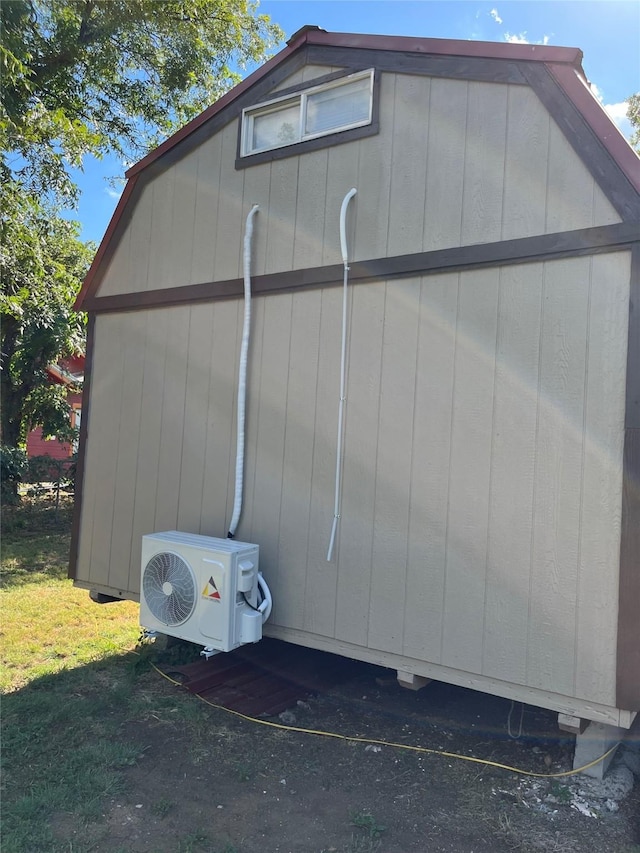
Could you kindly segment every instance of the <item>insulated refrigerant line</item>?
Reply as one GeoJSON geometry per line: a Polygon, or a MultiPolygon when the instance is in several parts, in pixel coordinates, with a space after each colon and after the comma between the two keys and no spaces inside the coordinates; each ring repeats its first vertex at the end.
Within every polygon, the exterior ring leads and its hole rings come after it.
{"type": "Polygon", "coordinates": [[[246,220],[243,257],[244,285],[244,318],[239,367],[238,382],[237,413],[236,470],[235,479],[235,495],[233,512],[227,538],[233,539],[239,522],[242,508],[244,471],[245,423],[246,401],[246,381],[251,319],[251,256],[253,225],[253,218],[260,208],[256,203],[251,209],[246,220]]]}
{"type": "Polygon", "coordinates": [[[338,415],[335,482],[334,515],[326,561],[331,562],[340,516],[340,504],[343,432],[346,376],[346,356],[348,305],[348,249],[346,231],[346,216],[349,203],[357,192],[357,188],[352,188],[343,199],[340,215],[340,241],[344,268],[343,281],[342,328],[340,382],[340,395],[338,415]]]}

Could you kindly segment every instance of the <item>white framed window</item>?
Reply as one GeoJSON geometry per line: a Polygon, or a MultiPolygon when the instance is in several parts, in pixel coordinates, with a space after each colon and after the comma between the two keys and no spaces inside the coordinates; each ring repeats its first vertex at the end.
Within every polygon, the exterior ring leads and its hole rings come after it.
{"type": "Polygon", "coordinates": [[[371,124],[373,115],[373,97],[374,69],[368,69],[313,87],[244,109],[242,116],[241,157],[306,141],[337,132],[349,130],[371,124]]]}

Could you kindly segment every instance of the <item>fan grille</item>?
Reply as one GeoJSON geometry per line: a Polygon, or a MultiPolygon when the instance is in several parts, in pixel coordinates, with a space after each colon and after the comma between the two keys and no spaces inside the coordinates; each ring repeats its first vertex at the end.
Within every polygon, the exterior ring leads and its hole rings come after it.
{"type": "Polygon", "coordinates": [[[181,557],[171,552],[164,552],[156,555],[147,563],[143,575],[143,593],[147,606],[155,618],[166,626],[177,626],[186,621],[192,614],[196,603],[196,589],[194,573],[188,563],[181,557]]]}

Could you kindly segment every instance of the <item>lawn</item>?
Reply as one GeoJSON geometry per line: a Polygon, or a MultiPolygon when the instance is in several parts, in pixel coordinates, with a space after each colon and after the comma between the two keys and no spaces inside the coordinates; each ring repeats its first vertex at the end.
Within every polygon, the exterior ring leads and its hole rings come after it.
{"type": "Polygon", "coordinates": [[[90,602],[86,591],[75,588],[67,577],[72,506],[70,498],[66,499],[57,513],[54,504],[45,497],[37,499],[24,498],[21,508],[7,508],[3,514],[2,567],[0,591],[3,618],[2,667],[0,674],[0,690],[6,692],[14,691],[38,678],[107,658],[134,648],[139,634],[137,623],[137,607],[129,602],[113,607],[97,607],[90,602]]]}

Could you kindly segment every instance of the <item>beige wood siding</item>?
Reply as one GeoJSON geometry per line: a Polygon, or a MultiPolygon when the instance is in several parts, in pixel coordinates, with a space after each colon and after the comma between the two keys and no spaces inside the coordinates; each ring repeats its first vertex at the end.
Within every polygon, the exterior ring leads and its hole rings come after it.
{"type": "MultiPolygon", "coordinates": [[[[614,706],[625,377],[630,257],[619,253],[355,286],[351,292],[342,515],[334,560],[325,561],[332,519],[339,378],[341,288],[255,298],[248,398],[244,508],[237,538],[260,543],[262,567],[274,594],[273,627],[301,631],[308,639],[389,653],[467,673],[614,706]]],[[[141,535],[172,527],[224,537],[232,513],[235,452],[235,392],[242,303],[226,302],[97,316],[78,580],[138,595],[141,535]]]]}
{"type": "MultiPolygon", "coordinates": [[[[238,124],[235,120],[201,146],[157,177],[144,189],[97,293],[102,296],[236,278],[242,274],[241,244],[245,218],[254,203],[260,205],[255,231],[254,271],[258,275],[340,262],[339,215],[341,200],[353,185],[359,190],[350,217],[351,255],[358,260],[536,235],[620,222],[619,217],[532,90],[522,86],[439,79],[386,73],[381,75],[380,134],[327,149],[235,170],[238,124]]],[[[301,69],[300,78],[316,70],[301,69]]]]}
{"type": "Polygon", "coordinates": [[[332,66],[309,64],[290,75],[273,89],[274,93],[302,83],[308,83],[312,84],[315,79],[319,78],[331,73],[343,70],[348,73],[347,69],[344,69],[338,66],[332,66]]]}

